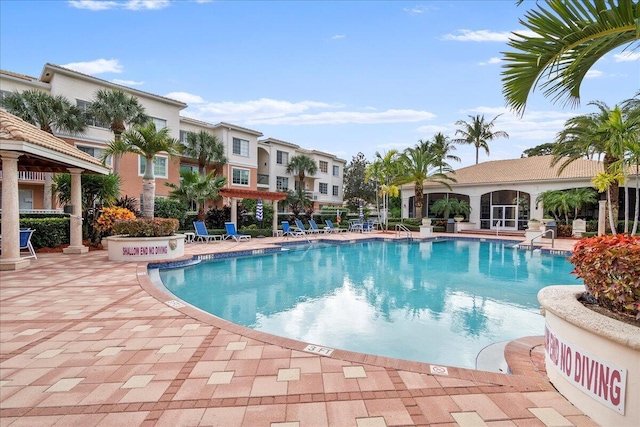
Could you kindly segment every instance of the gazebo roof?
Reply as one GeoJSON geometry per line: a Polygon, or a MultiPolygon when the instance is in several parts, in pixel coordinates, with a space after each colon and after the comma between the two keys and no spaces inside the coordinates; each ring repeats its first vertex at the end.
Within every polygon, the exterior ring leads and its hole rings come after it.
{"type": "Polygon", "coordinates": [[[42,130],[3,110],[0,110],[0,150],[13,151],[21,153],[18,163],[18,170],[24,170],[44,172],[67,173],[69,167],[80,168],[90,173],[108,174],[109,170],[99,160],[56,137],[42,130]]]}
{"type": "Polygon", "coordinates": [[[287,194],[282,192],[273,192],[241,189],[229,188],[225,188],[218,191],[220,195],[226,197],[243,198],[252,199],[256,199],[260,198],[266,200],[275,200],[280,201],[286,199],[287,194]]]}

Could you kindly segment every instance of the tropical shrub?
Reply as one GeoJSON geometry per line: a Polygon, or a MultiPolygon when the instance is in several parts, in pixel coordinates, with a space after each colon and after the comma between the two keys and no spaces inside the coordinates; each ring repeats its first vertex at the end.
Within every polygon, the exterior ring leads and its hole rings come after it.
{"type": "Polygon", "coordinates": [[[573,253],[568,259],[575,265],[572,273],[583,279],[587,290],[596,298],[601,305],[617,313],[640,318],[640,237],[635,237],[620,234],[616,235],[606,235],[582,239],[575,245],[573,253]]]}
{"type": "Polygon", "coordinates": [[[100,215],[96,220],[94,226],[96,230],[101,233],[101,237],[113,235],[113,227],[116,221],[123,220],[132,219],[136,217],[134,213],[125,208],[119,207],[105,207],[100,211],[100,215]]]}
{"type": "Polygon", "coordinates": [[[34,229],[35,231],[32,236],[31,242],[35,250],[45,247],[52,248],[56,248],[69,243],[70,239],[69,231],[70,229],[69,224],[70,220],[67,216],[66,218],[20,218],[20,227],[34,229]]]}
{"type": "Polygon", "coordinates": [[[113,233],[120,235],[127,235],[130,237],[159,237],[172,235],[179,229],[179,220],[172,218],[156,218],[152,219],[137,218],[133,219],[116,221],[113,227],[113,233]]]}
{"type": "Polygon", "coordinates": [[[139,203],[137,199],[133,197],[129,197],[127,194],[119,199],[114,203],[114,206],[125,208],[129,210],[134,213],[136,217],[140,217],[141,213],[139,210],[139,203]]]}
{"type": "Polygon", "coordinates": [[[174,199],[156,198],[154,206],[154,217],[163,218],[172,218],[177,219],[179,223],[179,227],[186,228],[186,223],[188,207],[184,202],[174,199]]]}

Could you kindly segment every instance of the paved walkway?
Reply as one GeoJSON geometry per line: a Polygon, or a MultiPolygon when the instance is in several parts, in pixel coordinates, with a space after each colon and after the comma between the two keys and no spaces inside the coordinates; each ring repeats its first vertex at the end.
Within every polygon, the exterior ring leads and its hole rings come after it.
{"type": "MultiPolygon", "coordinates": [[[[545,377],[541,337],[524,338],[507,345],[506,355],[514,376],[418,363],[336,350],[329,358],[303,350],[307,344],[245,329],[187,307],[174,308],[167,302],[173,299],[150,284],[145,264],[108,262],[106,250],[81,255],[41,254],[28,270],[0,273],[0,427],[9,426],[266,426],[283,427],[328,425],[370,427],[418,425],[451,426],[594,426],[593,422],[558,394],[545,377]]],[[[186,245],[188,255],[264,247],[283,240],[268,238],[239,243],[229,241],[186,245]]],[[[346,232],[334,239],[369,237],[346,232]]]]}

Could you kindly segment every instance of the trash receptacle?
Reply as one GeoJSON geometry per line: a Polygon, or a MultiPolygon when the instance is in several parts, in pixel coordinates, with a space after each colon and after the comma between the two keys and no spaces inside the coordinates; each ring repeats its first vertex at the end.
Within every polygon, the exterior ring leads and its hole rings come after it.
{"type": "Polygon", "coordinates": [[[455,228],[456,226],[455,221],[453,218],[449,218],[447,221],[446,230],[447,233],[454,233],[456,232],[455,228]]]}
{"type": "Polygon", "coordinates": [[[553,230],[553,236],[554,238],[558,237],[558,229],[557,222],[555,221],[550,221],[546,223],[545,230],[545,236],[543,237],[551,238],[550,234],[552,233],[547,233],[547,230],[553,230]]]}

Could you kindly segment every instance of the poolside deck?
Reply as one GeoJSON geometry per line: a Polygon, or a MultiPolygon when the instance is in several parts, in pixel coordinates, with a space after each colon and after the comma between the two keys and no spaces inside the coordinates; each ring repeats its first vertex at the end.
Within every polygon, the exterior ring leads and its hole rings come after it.
{"type": "MultiPolygon", "coordinates": [[[[545,376],[541,337],[529,337],[510,343],[505,351],[514,376],[412,362],[336,350],[328,357],[304,351],[306,344],[249,330],[186,307],[177,307],[149,282],[145,264],[108,262],[106,251],[94,251],[82,255],[40,254],[27,270],[0,273],[0,426],[195,426],[350,426],[369,427],[415,425],[459,426],[592,426],[597,425],[556,392],[545,376]]],[[[267,238],[238,243],[230,241],[186,245],[188,255],[267,247],[284,239],[267,238]]],[[[381,235],[344,233],[329,238],[350,240],[381,235]]],[[[556,249],[570,249],[574,241],[556,241],[556,249]]]]}

